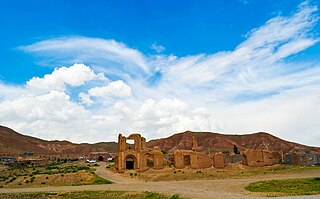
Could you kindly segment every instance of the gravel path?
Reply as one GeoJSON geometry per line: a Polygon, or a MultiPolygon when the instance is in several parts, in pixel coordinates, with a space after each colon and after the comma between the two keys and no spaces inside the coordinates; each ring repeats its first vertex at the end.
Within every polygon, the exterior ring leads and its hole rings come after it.
{"type": "MultiPolygon", "coordinates": [[[[159,192],[172,195],[173,194],[178,194],[187,198],[196,198],[203,199],[212,198],[231,199],[236,198],[238,199],[265,198],[258,195],[245,191],[243,187],[252,182],[261,180],[274,179],[301,178],[312,177],[319,177],[320,175],[319,171],[309,171],[296,174],[282,175],[274,175],[261,178],[230,179],[214,180],[177,181],[163,182],[145,182],[121,176],[105,169],[105,164],[99,162],[100,166],[96,172],[97,175],[115,182],[115,184],[99,185],[71,186],[50,187],[36,188],[27,188],[5,189],[0,189],[0,193],[27,192],[53,192],[72,191],[95,190],[114,190],[137,191],[146,191],[159,192]]],[[[293,199],[300,199],[309,198],[311,199],[320,198],[320,194],[315,196],[286,197],[286,199],[292,198],[293,199]]]]}

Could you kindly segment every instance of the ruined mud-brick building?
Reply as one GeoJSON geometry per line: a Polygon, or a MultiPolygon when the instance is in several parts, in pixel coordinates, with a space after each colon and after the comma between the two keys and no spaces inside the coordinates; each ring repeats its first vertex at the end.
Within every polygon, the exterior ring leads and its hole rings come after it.
{"type": "Polygon", "coordinates": [[[227,164],[226,160],[223,154],[221,153],[217,153],[212,156],[208,155],[207,154],[198,152],[197,149],[198,146],[196,141],[194,137],[192,143],[192,150],[177,150],[173,151],[173,159],[174,167],[178,169],[186,168],[199,169],[208,168],[213,166],[217,168],[224,168],[227,164]]]}
{"type": "Polygon", "coordinates": [[[108,161],[109,159],[113,159],[113,154],[108,152],[90,152],[89,159],[91,160],[93,159],[99,161],[108,161]]]}
{"type": "Polygon", "coordinates": [[[320,165],[320,154],[302,153],[304,154],[291,153],[293,154],[285,154],[284,161],[286,164],[295,165],[311,166],[314,165],[320,165]]]}
{"type": "Polygon", "coordinates": [[[145,171],[150,168],[157,169],[164,169],[164,156],[160,149],[148,149],[146,146],[146,139],[139,134],[131,134],[130,136],[126,137],[119,134],[118,141],[118,153],[115,158],[115,169],[119,172],[124,172],[127,170],[145,171]]]}
{"type": "Polygon", "coordinates": [[[282,159],[281,154],[277,152],[273,152],[264,150],[246,150],[243,154],[243,164],[249,166],[270,166],[272,165],[281,163],[282,159]]]}

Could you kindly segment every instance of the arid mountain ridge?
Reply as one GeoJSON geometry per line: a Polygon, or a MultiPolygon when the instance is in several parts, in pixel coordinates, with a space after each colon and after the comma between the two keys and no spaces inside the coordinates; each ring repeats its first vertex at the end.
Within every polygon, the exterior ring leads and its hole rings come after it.
{"type": "MultiPolygon", "coordinates": [[[[320,153],[320,147],[312,147],[286,141],[267,133],[257,133],[242,135],[229,135],[207,132],[196,132],[186,131],[186,132],[175,134],[170,137],[152,140],[146,143],[149,148],[158,147],[162,150],[170,152],[174,150],[180,149],[180,150],[192,148],[192,141],[193,137],[197,140],[198,146],[198,151],[206,152],[223,151],[231,151],[235,144],[241,152],[247,149],[263,149],[273,151],[283,151],[283,153],[294,152],[305,153],[303,152],[312,153],[320,153]]],[[[9,128],[0,125],[0,154],[15,154],[27,152],[32,152],[36,154],[50,155],[67,154],[88,154],[91,152],[116,152],[117,148],[117,142],[102,142],[94,144],[89,144],[85,143],[79,144],[75,144],[68,141],[48,141],[29,136],[23,135],[9,128]]]]}
{"type": "Polygon", "coordinates": [[[308,146],[292,142],[287,141],[274,136],[268,133],[262,132],[254,133],[250,134],[236,135],[223,134],[207,132],[196,132],[186,131],[186,132],[175,134],[167,138],[152,140],[148,142],[148,146],[152,148],[152,147],[157,146],[161,148],[162,150],[170,152],[170,151],[180,149],[192,149],[192,140],[194,136],[198,144],[198,151],[206,152],[223,151],[229,151],[233,149],[234,145],[241,151],[248,149],[261,149],[265,150],[281,152],[286,153],[292,152],[301,153],[320,153],[320,147],[316,147],[308,146]]]}
{"type": "Polygon", "coordinates": [[[29,136],[23,135],[12,130],[12,129],[2,126],[0,126],[0,153],[16,154],[17,153],[32,152],[36,154],[50,155],[67,154],[88,154],[91,152],[99,152],[112,151],[116,151],[117,147],[117,143],[113,142],[102,142],[94,144],[89,144],[85,143],[81,144],[75,144],[68,141],[48,141],[29,136]]]}

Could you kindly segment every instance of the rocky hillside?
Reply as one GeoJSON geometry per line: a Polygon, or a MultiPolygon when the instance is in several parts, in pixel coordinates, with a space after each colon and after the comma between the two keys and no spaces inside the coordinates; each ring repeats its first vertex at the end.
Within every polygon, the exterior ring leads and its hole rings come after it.
{"type": "MultiPolygon", "coordinates": [[[[228,135],[206,132],[196,132],[186,131],[186,132],[175,134],[169,137],[160,139],[152,140],[146,144],[150,148],[157,146],[162,150],[170,152],[177,149],[192,149],[192,141],[193,137],[197,140],[198,146],[198,151],[206,152],[211,151],[211,152],[218,151],[228,151],[232,150],[235,144],[241,152],[247,149],[264,149],[274,151],[283,151],[284,153],[291,152],[299,152],[303,153],[305,152],[320,153],[320,147],[311,147],[283,140],[267,133],[258,133],[243,135],[228,135]]],[[[98,152],[102,152],[106,151],[111,152],[117,152],[117,142],[104,142],[93,144],[75,144],[68,141],[48,141],[20,134],[7,127],[0,126],[0,154],[9,153],[14,154],[18,153],[31,152],[38,154],[48,154],[52,155],[57,154],[88,154],[93,151],[98,152]]]]}
{"type": "Polygon", "coordinates": [[[66,141],[48,141],[28,136],[23,135],[16,132],[9,128],[0,125],[0,153],[11,153],[13,154],[27,152],[32,152],[38,154],[48,154],[52,155],[57,154],[88,154],[93,151],[97,152],[112,151],[116,151],[118,145],[114,142],[110,142],[108,143],[104,142],[93,144],[76,144],[66,141]]]}
{"type": "Polygon", "coordinates": [[[192,139],[194,136],[198,143],[198,150],[203,152],[214,151],[228,151],[232,150],[235,144],[241,152],[247,149],[263,149],[273,151],[283,151],[283,153],[292,152],[305,153],[303,152],[320,153],[320,147],[311,147],[287,141],[281,139],[270,134],[261,132],[257,133],[242,135],[228,135],[215,133],[205,132],[196,132],[186,131],[186,132],[175,134],[167,138],[158,139],[149,141],[147,145],[151,148],[157,146],[164,150],[169,152],[178,149],[192,149],[192,139]]]}

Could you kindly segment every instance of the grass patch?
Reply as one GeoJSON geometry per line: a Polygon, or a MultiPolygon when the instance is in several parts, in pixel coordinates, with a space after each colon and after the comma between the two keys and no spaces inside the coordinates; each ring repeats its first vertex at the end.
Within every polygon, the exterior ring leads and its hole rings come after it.
{"type": "Polygon", "coordinates": [[[92,184],[111,184],[114,183],[106,179],[104,179],[98,176],[97,175],[92,184]]]}
{"type": "Polygon", "coordinates": [[[143,196],[142,195],[141,199],[181,199],[183,198],[178,195],[167,196],[165,195],[153,192],[145,192],[143,196]]]}
{"type": "Polygon", "coordinates": [[[316,178],[295,179],[279,180],[272,180],[262,181],[251,183],[246,187],[244,188],[247,190],[253,192],[258,192],[271,193],[268,195],[273,196],[280,196],[287,195],[285,196],[304,195],[313,195],[320,194],[320,178],[318,177],[316,178]]]}
{"type": "Polygon", "coordinates": [[[0,198],[14,199],[15,198],[29,198],[40,199],[44,198],[69,199],[85,199],[89,198],[102,199],[183,199],[177,195],[169,196],[166,195],[153,192],[137,192],[115,191],[75,191],[73,192],[49,192],[27,193],[18,193],[0,194],[0,198]]]}
{"type": "Polygon", "coordinates": [[[74,183],[72,184],[65,184],[65,186],[74,186],[89,185],[104,184],[112,184],[113,182],[106,179],[104,179],[94,174],[94,178],[93,181],[89,182],[74,183]]]}

